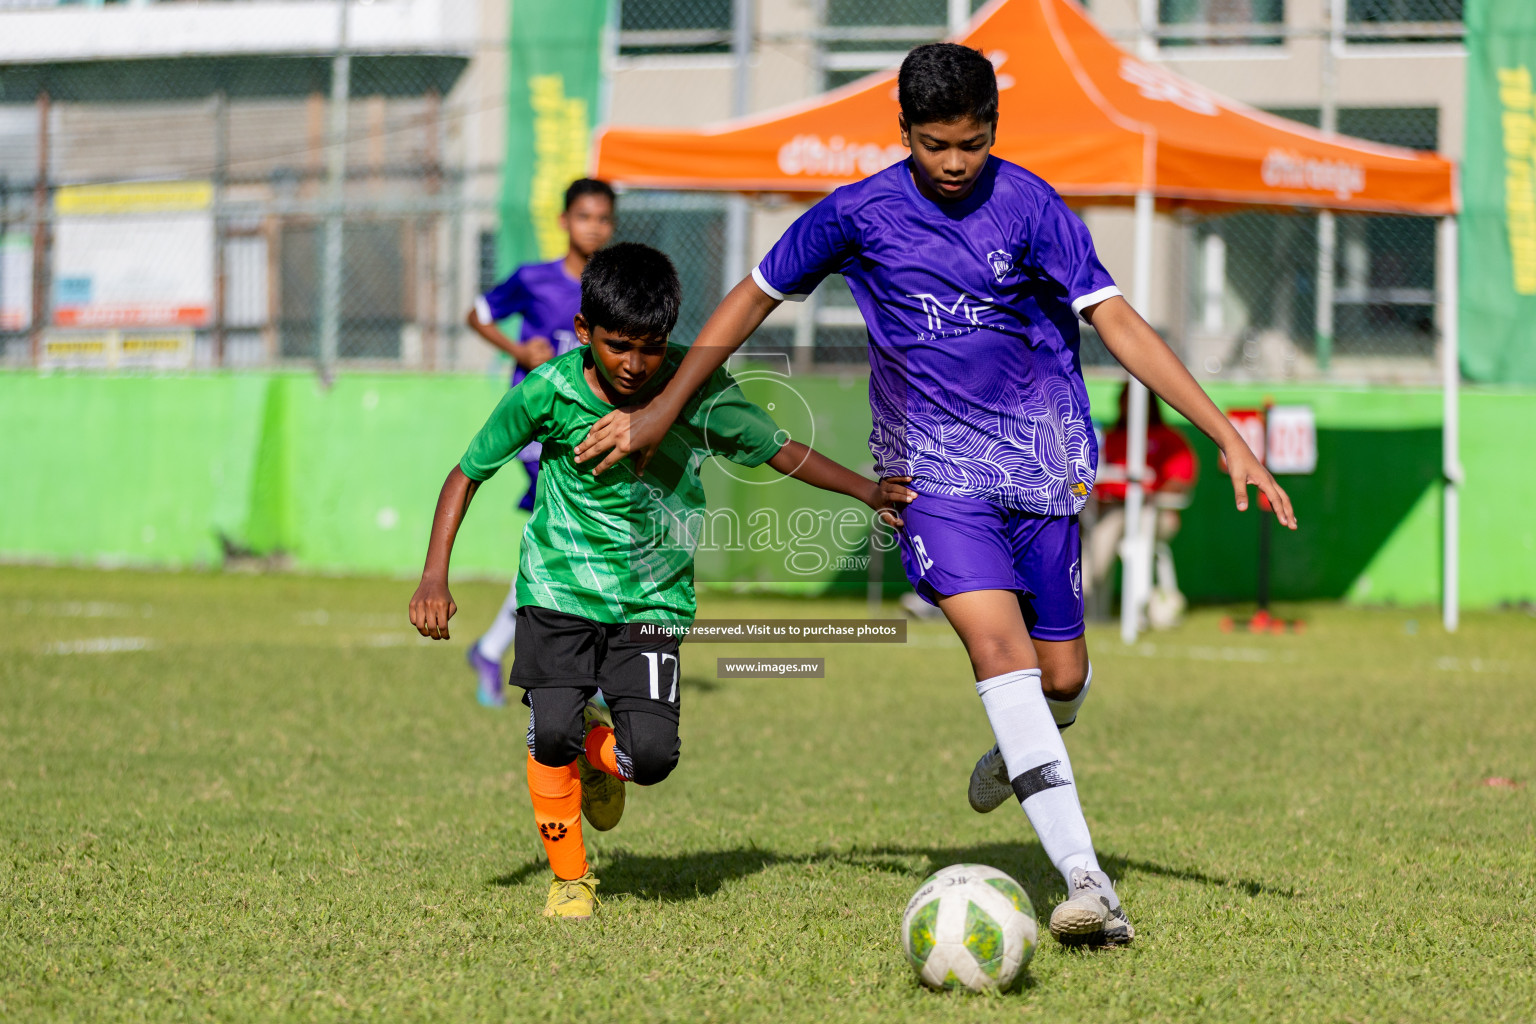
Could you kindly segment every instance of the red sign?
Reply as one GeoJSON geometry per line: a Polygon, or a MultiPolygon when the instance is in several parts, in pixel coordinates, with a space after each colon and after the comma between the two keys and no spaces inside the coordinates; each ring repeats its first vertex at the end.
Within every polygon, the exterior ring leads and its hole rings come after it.
{"type": "MultiPolygon", "coordinates": [[[[1264,409],[1232,409],[1227,412],[1227,417],[1252,452],[1263,462],[1267,454],[1266,437],[1265,414],[1264,409]]],[[[1220,461],[1221,472],[1228,472],[1224,454],[1220,461]]]]}

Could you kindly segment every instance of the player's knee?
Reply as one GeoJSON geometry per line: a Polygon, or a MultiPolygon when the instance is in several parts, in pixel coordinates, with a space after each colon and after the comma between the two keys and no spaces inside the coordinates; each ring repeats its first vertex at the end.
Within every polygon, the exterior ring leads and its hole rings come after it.
{"type": "Polygon", "coordinates": [[[631,780],[639,785],[653,785],[667,778],[678,763],[681,743],[674,731],[650,733],[641,732],[628,738],[628,748],[622,752],[628,757],[631,780]]]}
{"type": "Polygon", "coordinates": [[[1041,687],[1046,697],[1056,700],[1070,700],[1076,697],[1086,683],[1089,673],[1087,661],[1078,664],[1059,666],[1042,666],[1041,687]]]}
{"type": "Polygon", "coordinates": [[[528,735],[528,747],[535,761],[549,767],[563,767],[570,764],[581,754],[584,728],[579,715],[574,723],[549,721],[547,716],[531,716],[528,735]]]}

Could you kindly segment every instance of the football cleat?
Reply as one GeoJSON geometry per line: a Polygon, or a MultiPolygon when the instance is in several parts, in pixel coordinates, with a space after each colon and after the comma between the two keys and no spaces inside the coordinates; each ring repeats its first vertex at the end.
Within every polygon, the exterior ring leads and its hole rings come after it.
{"type": "Polygon", "coordinates": [[[1071,872],[1070,896],[1053,910],[1048,924],[1053,935],[1061,945],[1124,945],[1132,942],[1135,933],[1107,875],[1103,872],[1076,868],[1071,872]]]}
{"type": "Polygon", "coordinates": [[[481,654],[477,643],[470,646],[466,656],[467,663],[476,672],[478,680],[477,693],[478,702],[483,706],[497,708],[505,706],[505,696],[501,664],[481,654]]]}
{"type": "Polygon", "coordinates": [[[589,920],[600,902],[595,892],[600,880],[589,870],[582,877],[573,880],[553,879],[542,916],[571,920],[589,920]]]}
{"type": "MultiPolygon", "coordinates": [[[[624,812],[626,799],[625,782],[590,764],[584,752],[577,757],[581,788],[581,807],[583,815],[591,827],[598,831],[609,831],[618,824],[624,812]]],[[[606,725],[611,728],[611,719],[606,709],[588,701],[583,711],[586,736],[596,727],[606,725]]]]}
{"type": "Polygon", "coordinates": [[[968,789],[968,797],[971,807],[979,813],[988,813],[1000,806],[1014,795],[1007,772],[1007,768],[998,746],[994,744],[976,763],[971,774],[968,789]]]}

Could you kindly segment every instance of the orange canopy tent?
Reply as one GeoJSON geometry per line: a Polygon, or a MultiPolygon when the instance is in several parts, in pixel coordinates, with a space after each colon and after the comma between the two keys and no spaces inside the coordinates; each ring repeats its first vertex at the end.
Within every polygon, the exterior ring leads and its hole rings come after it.
{"type": "MultiPolygon", "coordinates": [[[[1001,102],[996,154],[1038,173],[1066,196],[1129,197],[1148,190],[1164,201],[1319,208],[1428,215],[1449,215],[1455,210],[1454,165],[1444,157],[1329,135],[1240,104],[1130,55],[1105,36],[1073,0],[998,0],[981,12],[957,41],[985,52],[997,67],[1001,102]]],[[[905,156],[897,140],[895,71],[879,73],[802,104],[698,129],[608,127],[596,137],[596,175],[631,187],[817,193],[857,180],[905,156]]]]}
{"type": "MultiPolygon", "coordinates": [[[[994,153],[1039,174],[1065,196],[1100,202],[1136,202],[1132,305],[1149,307],[1155,204],[1301,208],[1442,217],[1441,245],[1443,328],[1442,364],[1445,386],[1443,560],[1443,605],[1447,629],[1457,625],[1457,491],[1461,473],[1457,448],[1456,188],[1454,163],[1441,156],[1332,135],[1250,108],[1130,55],[1103,34],[1074,0],[993,0],[955,41],[985,52],[997,69],[1001,114],[994,153]]],[[[630,187],[822,194],[871,174],[908,155],[898,142],[895,70],[875,74],[805,103],[697,129],[610,127],[598,132],[593,160],[595,175],[630,187]]],[[[1132,640],[1151,585],[1152,546],[1139,540],[1148,398],[1145,388],[1131,381],[1122,637],[1132,640]]],[[[1332,277],[1319,276],[1319,310],[1332,319],[1332,277]]]]}

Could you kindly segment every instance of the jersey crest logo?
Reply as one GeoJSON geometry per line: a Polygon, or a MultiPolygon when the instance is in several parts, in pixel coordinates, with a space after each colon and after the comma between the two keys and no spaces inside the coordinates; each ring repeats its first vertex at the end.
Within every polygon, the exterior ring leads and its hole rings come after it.
{"type": "Polygon", "coordinates": [[[1015,262],[1013,256],[1003,249],[990,251],[987,255],[987,259],[997,281],[1001,282],[1004,277],[1012,270],[1015,262]]]}

